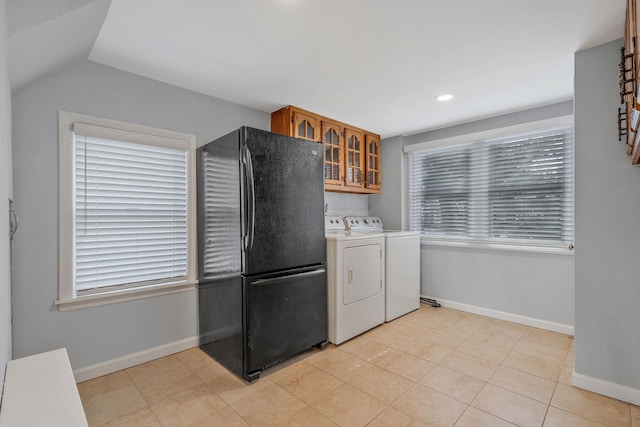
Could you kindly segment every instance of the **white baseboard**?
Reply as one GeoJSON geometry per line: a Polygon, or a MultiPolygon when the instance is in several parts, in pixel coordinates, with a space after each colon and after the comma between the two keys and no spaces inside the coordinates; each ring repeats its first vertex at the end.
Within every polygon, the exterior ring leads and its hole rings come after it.
{"type": "Polygon", "coordinates": [[[74,376],[77,383],[99,377],[143,363],[163,357],[198,346],[198,337],[196,336],[138,352],[120,357],[90,366],[74,370],[74,376]]]}
{"type": "MultiPolygon", "coordinates": [[[[472,305],[441,299],[436,299],[442,306],[453,309],[507,321],[561,333],[573,336],[575,330],[574,326],[568,325],[520,315],[472,305]]],[[[436,298],[425,296],[420,296],[423,298],[436,298]]]]}
{"type": "Polygon", "coordinates": [[[574,386],[616,399],[634,404],[635,405],[640,406],[640,390],[626,386],[577,373],[574,371],[572,375],[572,382],[574,386]]]}

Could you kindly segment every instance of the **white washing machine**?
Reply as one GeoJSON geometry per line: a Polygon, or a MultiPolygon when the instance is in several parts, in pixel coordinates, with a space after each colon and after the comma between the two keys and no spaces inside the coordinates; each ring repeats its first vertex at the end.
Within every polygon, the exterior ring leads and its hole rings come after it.
{"type": "Polygon", "coordinates": [[[327,261],[328,295],[328,311],[329,323],[328,340],[335,344],[339,344],[385,322],[385,264],[384,260],[385,240],[384,233],[354,233],[346,232],[342,217],[326,217],[327,261]]]}
{"type": "Polygon", "coordinates": [[[386,276],[385,281],[386,285],[385,300],[385,321],[388,322],[420,307],[420,232],[384,230],[382,220],[377,217],[349,217],[344,218],[346,229],[354,234],[361,233],[365,234],[374,233],[383,233],[385,237],[385,268],[386,276]]]}

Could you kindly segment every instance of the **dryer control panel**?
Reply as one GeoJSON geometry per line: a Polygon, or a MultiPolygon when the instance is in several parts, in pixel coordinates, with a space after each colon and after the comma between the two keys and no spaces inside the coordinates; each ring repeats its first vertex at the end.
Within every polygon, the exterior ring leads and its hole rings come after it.
{"type": "Polygon", "coordinates": [[[345,231],[345,224],[343,218],[336,216],[325,216],[325,232],[345,231]]]}

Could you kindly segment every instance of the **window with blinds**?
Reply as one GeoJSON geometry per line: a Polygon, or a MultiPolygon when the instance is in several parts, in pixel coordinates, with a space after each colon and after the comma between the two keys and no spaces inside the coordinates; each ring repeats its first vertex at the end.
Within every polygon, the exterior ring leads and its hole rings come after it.
{"type": "Polygon", "coordinates": [[[64,150],[71,157],[68,187],[60,190],[66,194],[60,202],[70,204],[61,214],[61,220],[70,222],[66,228],[72,235],[60,237],[66,246],[61,253],[61,262],[67,263],[63,256],[70,255],[70,262],[69,275],[65,280],[70,288],[60,293],[68,298],[168,284],[184,283],[194,279],[192,252],[192,161],[193,143],[176,137],[172,132],[170,136],[144,133],[125,128],[125,123],[119,128],[76,121],[70,125],[69,143],[64,150]]]}
{"type": "Polygon", "coordinates": [[[450,147],[409,152],[408,217],[409,229],[421,231],[424,237],[479,242],[534,245],[567,248],[573,241],[573,141],[571,128],[557,131],[530,135],[522,137],[478,142],[450,147]]]}

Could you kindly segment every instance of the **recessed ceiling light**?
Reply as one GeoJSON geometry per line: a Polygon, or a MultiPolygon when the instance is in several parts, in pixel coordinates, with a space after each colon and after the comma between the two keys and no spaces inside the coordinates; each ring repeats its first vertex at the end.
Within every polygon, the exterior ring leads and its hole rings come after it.
{"type": "Polygon", "coordinates": [[[451,100],[454,97],[453,94],[444,94],[437,96],[435,99],[438,101],[443,102],[451,100]]]}

